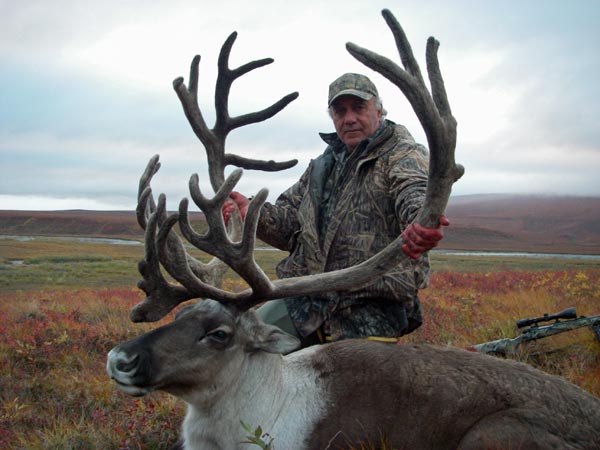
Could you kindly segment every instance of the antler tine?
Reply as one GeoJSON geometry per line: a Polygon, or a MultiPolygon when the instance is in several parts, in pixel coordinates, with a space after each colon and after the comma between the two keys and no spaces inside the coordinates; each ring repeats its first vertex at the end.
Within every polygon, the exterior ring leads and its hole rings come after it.
{"type": "Polygon", "coordinates": [[[138,223],[142,229],[146,230],[146,225],[149,217],[154,211],[157,208],[151,191],[150,184],[152,177],[157,173],[160,168],[159,155],[154,155],[149,161],[144,172],[140,178],[138,192],[138,201],[136,209],[136,214],[138,223]]]}
{"type": "MultiPolygon", "coordinates": [[[[199,297],[209,297],[242,309],[248,309],[256,303],[256,296],[266,289],[249,290],[236,294],[215,287],[213,279],[204,280],[198,273],[212,275],[223,267],[216,258],[208,264],[201,264],[187,254],[180,239],[170,230],[178,222],[183,223],[177,213],[167,217],[165,196],[161,194],[156,209],[148,218],[145,229],[145,258],[137,265],[143,279],[137,286],[147,294],[145,300],[135,306],[130,313],[130,319],[134,322],[151,322],[158,321],[182,302],[199,297]],[[170,275],[183,286],[175,285],[168,282],[163,275],[160,268],[161,264],[170,275]]],[[[189,226],[187,212],[184,217],[189,226]]],[[[145,187],[144,192],[148,193],[149,189],[145,187]]],[[[182,203],[187,204],[184,198],[182,203]]]]}
{"type": "Polygon", "coordinates": [[[208,157],[210,181],[213,188],[216,192],[224,180],[224,170],[227,165],[236,165],[243,168],[268,171],[284,170],[297,164],[297,160],[292,160],[279,163],[268,161],[255,160],[232,155],[226,155],[224,147],[226,137],[231,130],[246,125],[266,120],[279,112],[298,97],[298,93],[288,94],[273,105],[260,111],[232,118],[228,114],[228,99],[231,86],[234,80],[254,69],[264,66],[274,61],[270,58],[250,62],[234,70],[228,69],[228,62],[231,50],[237,36],[237,32],[233,32],[222,46],[218,63],[219,69],[215,92],[216,123],[212,130],[207,127],[197,101],[198,76],[200,57],[196,56],[192,62],[190,70],[190,83],[187,89],[181,77],[174,80],[173,86],[181,102],[186,116],[194,132],[205,147],[208,157]]]}
{"type": "Polygon", "coordinates": [[[412,48],[404,31],[397,20],[389,10],[384,9],[382,12],[383,17],[391,30],[394,37],[397,49],[402,63],[407,73],[416,79],[420,84],[424,85],[424,84],[419,65],[413,53],[412,48]]]}
{"type": "Polygon", "coordinates": [[[208,297],[222,301],[231,301],[237,298],[235,294],[223,290],[207,283],[200,279],[193,271],[188,262],[190,258],[182,244],[175,247],[169,246],[169,240],[174,234],[171,229],[176,223],[180,222],[180,218],[178,214],[171,214],[164,222],[161,226],[156,236],[157,248],[160,262],[170,275],[181,284],[189,295],[188,299],[200,297],[208,297]]]}
{"type": "Polygon", "coordinates": [[[427,42],[427,67],[432,89],[431,96],[427,89],[405,34],[398,22],[389,10],[383,10],[382,14],[393,33],[406,71],[387,58],[351,43],[346,45],[348,51],[362,63],[381,74],[399,87],[410,103],[418,118],[426,134],[430,151],[429,179],[424,207],[420,211],[417,221],[425,226],[434,227],[438,225],[440,215],[444,213],[453,183],[463,175],[465,168],[455,163],[454,156],[456,144],[456,121],[451,112],[439,66],[437,55],[438,42],[431,37],[427,42]]]}
{"type": "MultiPolygon", "coordinates": [[[[156,204],[152,195],[152,191],[150,184],[152,177],[157,173],[161,166],[159,159],[159,155],[154,155],[150,160],[143,174],[140,179],[138,195],[138,203],[136,209],[137,220],[141,228],[145,230],[147,227],[148,218],[157,210],[156,204]]],[[[213,273],[216,269],[212,268],[210,264],[204,264],[189,256],[189,262],[190,266],[196,275],[206,281],[214,278],[213,273]]],[[[159,227],[166,218],[166,212],[164,208],[158,212],[156,219],[159,227]]],[[[182,244],[179,238],[174,234],[170,239],[171,241],[169,247],[171,247],[182,244]]]]}
{"type": "Polygon", "coordinates": [[[235,117],[230,118],[228,125],[228,132],[232,130],[249,124],[256,123],[269,119],[285,108],[290,103],[300,96],[297,92],[294,92],[285,96],[270,106],[260,111],[249,113],[235,117]]]}
{"type": "Polygon", "coordinates": [[[275,115],[300,95],[296,92],[286,95],[273,105],[260,111],[247,114],[236,117],[230,117],[228,111],[228,101],[230,91],[233,81],[251,71],[270,64],[275,61],[271,58],[266,58],[249,62],[235,69],[229,69],[229,59],[233,45],[237,37],[237,32],[233,32],[228,38],[223,45],[219,56],[218,63],[219,73],[216,85],[215,106],[217,113],[214,131],[216,135],[224,139],[231,130],[246,125],[263,121],[275,115]]]}
{"type": "Polygon", "coordinates": [[[268,160],[270,161],[252,159],[233,154],[225,154],[224,156],[225,164],[235,166],[243,169],[254,170],[259,170],[269,172],[273,172],[285,170],[295,166],[298,162],[297,159],[281,162],[277,162],[273,160],[268,160]]]}
{"type": "Polygon", "coordinates": [[[195,55],[190,66],[189,87],[185,86],[183,77],[176,78],[173,82],[173,87],[177,94],[183,107],[184,113],[194,132],[198,138],[207,149],[207,153],[212,148],[214,139],[203,117],[197,101],[199,65],[201,59],[200,55],[195,55]]]}
{"type": "Polygon", "coordinates": [[[248,248],[244,249],[244,253],[252,254],[251,253],[255,246],[257,228],[260,215],[260,211],[267,198],[269,193],[268,189],[264,188],[258,191],[249,204],[244,223],[242,245],[248,248]]]}
{"type": "Polygon", "coordinates": [[[452,117],[451,110],[441,72],[437,55],[437,53],[440,43],[435,38],[431,37],[427,40],[426,57],[429,78],[431,86],[432,97],[435,104],[441,117],[452,117]]]}
{"type": "MultiPolygon", "coordinates": [[[[183,243],[176,233],[168,233],[162,232],[159,239],[157,235],[159,227],[162,230],[170,229],[173,217],[167,218],[165,196],[161,194],[156,206],[149,184],[152,178],[160,168],[159,158],[156,154],[149,162],[140,180],[138,203],[136,210],[138,222],[145,231],[145,257],[138,265],[138,269],[143,278],[137,285],[148,295],[144,301],[131,310],[131,320],[135,322],[147,322],[156,321],[160,319],[181,302],[194,298],[198,296],[198,283],[205,283],[205,286],[218,285],[228,267],[221,263],[217,258],[205,265],[186,253],[183,243]],[[186,266],[191,273],[194,279],[201,280],[193,286],[197,286],[195,290],[189,290],[184,287],[171,284],[164,278],[160,270],[161,263],[171,275],[177,271],[168,263],[172,259],[186,266]],[[160,252],[157,246],[157,241],[160,241],[160,252]]],[[[208,293],[214,294],[214,290],[204,289],[208,293]]],[[[175,214],[175,223],[178,218],[175,214]]]]}
{"type": "Polygon", "coordinates": [[[229,176],[214,198],[208,199],[203,196],[198,185],[197,175],[192,176],[190,183],[190,191],[192,198],[196,204],[204,213],[209,226],[208,231],[203,235],[196,232],[191,225],[188,216],[188,203],[186,198],[180,202],[179,215],[179,221],[180,229],[185,238],[194,246],[222,260],[245,280],[251,287],[255,295],[271,291],[272,286],[271,282],[254,260],[255,235],[260,209],[268,194],[267,190],[261,190],[252,202],[245,219],[242,241],[238,243],[232,243],[226,232],[221,213],[221,206],[223,202],[230,194],[241,176],[242,171],[238,169],[229,176]]]}
{"type": "MultiPolygon", "coordinates": [[[[199,186],[199,178],[197,174],[192,175],[189,182],[189,188],[191,196],[194,202],[201,210],[204,214],[208,226],[208,230],[205,236],[207,243],[211,241],[217,241],[231,245],[223,220],[221,211],[221,207],[225,201],[229,196],[242,175],[242,169],[236,169],[230,174],[212,199],[208,199],[203,195],[199,186]]],[[[187,217],[187,200],[184,198],[180,204],[180,215],[187,217]]],[[[215,254],[207,250],[208,253],[215,254]]]]}
{"type": "Polygon", "coordinates": [[[233,45],[237,37],[237,32],[233,31],[229,36],[224,43],[219,54],[218,63],[218,76],[215,91],[215,99],[216,121],[214,129],[215,133],[224,139],[231,130],[231,119],[228,112],[228,102],[230,90],[234,80],[255,69],[271,64],[274,60],[271,58],[266,58],[249,62],[233,70],[229,69],[229,59],[233,45]]]}
{"type": "Polygon", "coordinates": [[[148,295],[145,300],[137,305],[131,310],[130,319],[134,322],[151,322],[159,320],[180,303],[195,297],[188,290],[180,286],[170,284],[164,277],[160,269],[159,253],[156,244],[155,238],[159,220],[159,216],[163,214],[164,197],[162,195],[162,206],[159,198],[159,209],[149,216],[146,226],[145,235],[145,258],[138,265],[138,269],[144,280],[138,282],[138,287],[148,295]]]}
{"type": "MultiPolygon", "coordinates": [[[[224,140],[230,131],[237,128],[269,119],[281,111],[290,103],[297,98],[299,94],[295,92],[285,96],[271,106],[259,111],[234,117],[229,117],[228,106],[229,93],[233,82],[238,78],[253,70],[273,63],[273,58],[266,58],[247,63],[235,69],[229,69],[229,59],[233,45],[237,37],[237,33],[233,32],[223,44],[218,61],[219,73],[216,85],[215,94],[216,122],[213,130],[215,134],[224,140]]],[[[295,159],[283,162],[266,161],[247,158],[232,154],[223,154],[223,167],[230,165],[246,169],[269,171],[276,171],[285,170],[296,165],[298,161],[295,159]]]]}
{"type": "MultiPolygon", "coordinates": [[[[173,214],[165,219],[156,236],[156,245],[158,257],[162,265],[173,278],[183,285],[183,287],[170,285],[173,288],[177,288],[183,294],[173,299],[171,295],[166,297],[164,302],[161,296],[166,294],[152,289],[152,295],[156,301],[153,305],[146,301],[143,303],[148,303],[146,309],[154,308],[151,313],[154,320],[158,320],[183,301],[198,297],[208,297],[225,304],[229,304],[241,308],[247,308],[256,303],[256,290],[247,290],[237,294],[221,289],[210,283],[202,280],[195,274],[189,263],[189,256],[182,246],[171,248],[167,242],[172,235],[172,228],[177,223],[188,231],[194,232],[189,223],[187,213],[183,210],[187,210],[187,200],[183,199],[180,206],[180,210],[184,211],[183,215],[173,214]]],[[[148,313],[142,321],[150,321],[148,313]]],[[[138,305],[135,309],[139,309],[142,305],[138,305]]]]}
{"type": "Polygon", "coordinates": [[[137,222],[144,231],[146,229],[148,220],[150,216],[154,211],[156,207],[154,200],[152,196],[152,190],[150,187],[146,187],[141,193],[138,198],[138,201],[136,209],[137,222]]]}

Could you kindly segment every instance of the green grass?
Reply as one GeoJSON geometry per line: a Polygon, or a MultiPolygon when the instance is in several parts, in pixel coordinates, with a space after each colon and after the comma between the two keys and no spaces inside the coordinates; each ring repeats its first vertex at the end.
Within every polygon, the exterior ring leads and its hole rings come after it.
{"type": "Polygon", "coordinates": [[[23,262],[28,265],[49,263],[54,264],[88,263],[107,262],[112,261],[112,257],[109,255],[95,254],[77,254],[73,255],[52,255],[36,257],[27,259],[23,262]]]}
{"type": "MultiPolygon", "coordinates": [[[[55,287],[73,288],[80,287],[135,286],[140,277],[137,271],[137,263],[143,256],[143,246],[115,245],[100,243],[83,243],[61,239],[45,238],[39,240],[19,242],[6,239],[0,240],[0,291],[12,292],[20,290],[41,289],[55,287]]],[[[435,253],[431,257],[431,264],[433,272],[494,272],[578,269],[582,270],[600,268],[600,262],[557,258],[537,259],[518,257],[503,258],[497,257],[443,255],[435,253]]],[[[257,251],[255,257],[270,278],[275,279],[275,268],[278,262],[285,257],[286,253],[279,251],[257,251]]],[[[193,255],[204,261],[209,260],[208,256],[198,251],[191,251],[193,255]]],[[[230,278],[237,278],[230,271],[230,278]]]]}
{"type": "Polygon", "coordinates": [[[532,258],[512,256],[508,257],[490,256],[473,256],[449,255],[434,253],[430,256],[432,270],[438,272],[444,271],[459,272],[495,272],[518,271],[565,270],[566,269],[596,269],[600,268],[600,261],[596,261],[580,259],[572,259],[558,258],[550,256],[546,258],[532,258]]]}
{"type": "MultiPolygon", "coordinates": [[[[134,287],[141,278],[137,270],[137,264],[144,254],[143,246],[110,245],[102,243],[83,243],[61,239],[45,238],[40,240],[19,242],[6,239],[0,240],[0,291],[9,292],[55,288],[126,286],[134,287]]],[[[256,258],[269,277],[275,278],[275,266],[285,256],[285,252],[273,251],[256,251],[256,258]]],[[[203,261],[209,261],[209,256],[195,250],[190,253],[203,261]]],[[[231,271],[230,278],[238,279],[231,271]]]]}

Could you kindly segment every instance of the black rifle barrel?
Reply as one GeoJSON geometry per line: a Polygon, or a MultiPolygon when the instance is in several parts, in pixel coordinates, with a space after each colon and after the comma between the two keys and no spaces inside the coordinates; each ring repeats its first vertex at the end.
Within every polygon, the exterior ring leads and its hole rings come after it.
{"type": "Polygon", "coordinates": [[[555,314],[551,315],[545,314],[541,317],[535,318],[529,318],[521,319],[516,321],[516,325],[519,329],[527,326],[534,325],[539,323],[553,320],[566,319],[577,319],[576,308],[572,307],[571,308],[567,308],[555,314]]]}

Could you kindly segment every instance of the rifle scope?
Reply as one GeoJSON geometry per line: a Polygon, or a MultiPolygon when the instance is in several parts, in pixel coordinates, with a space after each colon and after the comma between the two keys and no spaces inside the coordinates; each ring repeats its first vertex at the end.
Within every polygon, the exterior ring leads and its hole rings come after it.
{"type": "Polygon", "coordinates": [[[558,322],[560,318],[561,319],[577,319],[576,308],[571,307],[552,315],[545,314],[541,317],[535,318],[528,318],[517,320],[516,324],[518,328],[522,328],[528,326],[537,324],[543,322],[554,320],[558,322]]]}

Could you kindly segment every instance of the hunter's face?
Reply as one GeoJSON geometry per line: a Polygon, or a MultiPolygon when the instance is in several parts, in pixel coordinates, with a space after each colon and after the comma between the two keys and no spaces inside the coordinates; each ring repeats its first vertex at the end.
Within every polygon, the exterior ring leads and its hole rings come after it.
{"type": "Polygon", "coordinates": [[[360,142],[374,134],[378,128],[381,120],[382,114],[381,109],[377,109],[375,105],[375,97],[369,100],[365,100],[351,95],[344,95],[335,100],[331,106],[331,115],[337,133],[342,142],[344,142],[350,151],[354,150],[360,142]]]}

